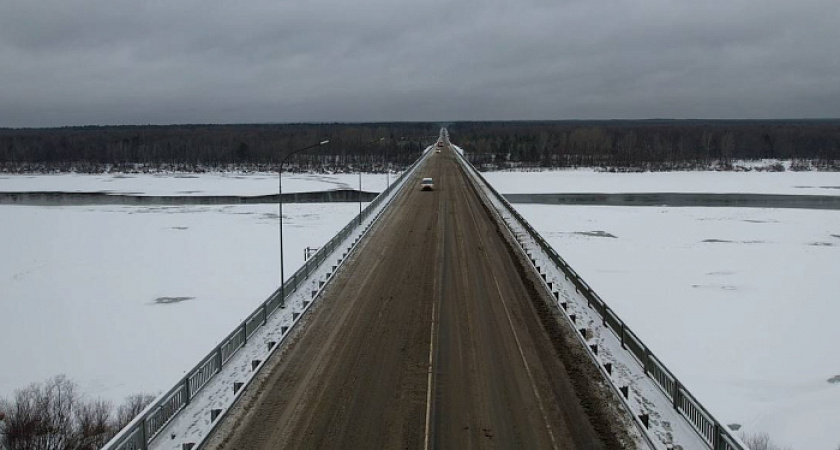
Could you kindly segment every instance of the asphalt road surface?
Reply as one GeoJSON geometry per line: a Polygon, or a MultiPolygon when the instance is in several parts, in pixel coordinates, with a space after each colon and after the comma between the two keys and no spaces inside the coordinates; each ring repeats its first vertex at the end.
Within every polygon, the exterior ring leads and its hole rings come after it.
{"type": "Polygon", "coordinates": [[[589,390],[594,372],[576,366],[590,364],[580,358],[573,364],[557,333],[548,323],[533,287],[522,274],[522,263],[516,258],[449,148],[428,158],[342,271],[285,350],[274,355],[212,437],[209,447],[228,449],[329,448],[355,449],[382,448],[530,448],[583,449],[621,448],[619,427],[589,390]],[[437,187],[432,192],[418,190],[421,177],[432,177],[437,187]]]}

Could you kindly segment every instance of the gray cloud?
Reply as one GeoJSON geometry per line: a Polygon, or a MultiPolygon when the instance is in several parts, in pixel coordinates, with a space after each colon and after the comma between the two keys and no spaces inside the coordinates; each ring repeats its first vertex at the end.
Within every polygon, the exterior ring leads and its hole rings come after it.
{"type": "Polygon", "coordinates": [[[316,121],[445,120],[691,117],[728,118],[840,117],[840,55],[835,48],[840,39],[840,4],[835,0],[593,0],[465,1],[341,0],[289,1],[152,0],[141,2],[105,0],[4,0],[0,10],[0,126],[50,126],[88,124],[217,123],[316,121]]]}

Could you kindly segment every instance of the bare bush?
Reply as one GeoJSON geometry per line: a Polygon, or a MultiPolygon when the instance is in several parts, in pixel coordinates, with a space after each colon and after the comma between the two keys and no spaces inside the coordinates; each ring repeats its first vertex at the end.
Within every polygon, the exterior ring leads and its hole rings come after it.
{"type": "Polygon", "coordinates": [[[13,401],[8,408],[5,434],[6,442],[11,450],[62,450],[69,447],[72,432],[73,418],[73,410],[79,400],[77,386],[62,375],[58,375],[42,384],[34,383],[16,392],[13,401]]]}
{"type": "Polygon", "coordinates": [[[81,450],[98,450],[120,429],[115,427],[113,419],[113,406],[110,402],[99,399],[88,403],[81,403],[75,411],[76,424],[74,436],[74,448],[81,450]]]}
{"type": "Polygon", "coordinates": [[[741,433],[739,437],[750,450],[791,450],[790,447],[783,447],[773,442],[767,433],[741,433]]]}
{"type": "Polygon", "coordinates": [[[0,416],[5,416],[0,425],[0,449],[4,443],[10,450],[95,450],[104,446],[120,429],[126,425],[154,399],[152,395],[142,394],[131,395],[116,411],[111,402],[99,399],[86,401],[81,394],[77,385],[62,374],[41,383],[34,383],[22,389],[17,390],[11,400],[0,398],[0,416]]]}
{"type": "Polygon", "coordinates": [[[122,429],[149,404],[155,399],[155,396],[148,394],[135,394],[126,398],[124,402],[119,408],[117,412],[116,423],[118,429],[122,429]]]}

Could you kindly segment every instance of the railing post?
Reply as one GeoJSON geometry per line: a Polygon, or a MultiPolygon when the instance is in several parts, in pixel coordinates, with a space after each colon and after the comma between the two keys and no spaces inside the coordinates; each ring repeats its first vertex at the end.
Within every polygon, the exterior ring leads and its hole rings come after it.
{"type": "Polygon", "coordinates": [[[147,450],[148,448],[148,444],[146,430],[146,421],[145,417],[141,419],[139,423],[140,429],[141,446],[142,450],[147,450]]]}
{"type": "Polygon", "coordinates": [[[221,369],[223,362],[222,357],[221,346],[218,346],[216,350],[216,355],[218,370],[221,371],[221,369]]]}
{"type": "Polygon", "coordinates": [[[674,379],[674,383],[673,404],[674,408],[679,411],[679,404],[681,399],[681,395],[680,388],[681,386],[679,382],[675,377],[674,379]]]}
{"type": "Polygon", "coordinates": [[[190,376],[189,372],[188,372],[184,379],[184,390],[183,388],[184,394],[184,404],[187,405],[190,403],[190,376]]]}
{"type": "Polygon", "coordinates": [[[625,338],[625,326],[623,322],[621,322],[620,336],[621,344],[622,349],[626,349],[625,338]]]}

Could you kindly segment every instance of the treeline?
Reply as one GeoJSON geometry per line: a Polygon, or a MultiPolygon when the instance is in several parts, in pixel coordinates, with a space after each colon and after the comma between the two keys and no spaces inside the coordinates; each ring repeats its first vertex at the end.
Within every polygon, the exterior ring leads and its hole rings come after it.
{"type": "Polygon", "coordinates": [[[130,396],[118,407],[107,401],[99,399],[89,400],[82,395],[77,385],[62,375],[58,375],[42,383],[34,383],[17,391],[11,399],[0,398],[0,448],[12,450],[96,450],[101,448],[147,406],[155,398],[151,395],[139,394],[130,396]]]}
{"type": "Polygon", "coordinates": [[[164,170],[191,171],[240,169],[266,171],[275,170],[281,158],[287,153],[329,139],[329,144],[292,158],[286,170],[356,170],[381,171],[387,168],[399,169],[408,165],[419,156],[421,149],[435,141],[440,127],[432,124],[398,123],[374,124],[294,124],[272,125],[203,125],[74,127],[43,129],[0,129],[0,171],[12,172],[73,171],[82,172],[164,170]]]}
{"type": "MultiPolygon", "coordinates": [[[[674,120],[648,120],[644,121],[586,121],[490,123],[486,122],[456,123],[449,128],[453,140],[467,150],[473,163],[486,168],[529,167],[569,167],[584,166],[614,169],[668,170],[716,167],[726,169],[736,160],[785,159],[808,161],[806,165],[828,170],[840,170],[840,120],[738,121],[674,120]]],[[[802,163],[793,167],[805,167],[802,163]]]]}
{"type": "MultiPolygon", "coordinates": [[[[80,172],[167,170],[184,171],[224,170],[275,171],[280,158],[288,152],[328,138],[330,144],[292,158],[287,170],[343,171],[401,169],[416,159],[422,149],[437,139],[440,125],[432,123],[378,123],[374,124],[297,124],[76,127],[45,129],[0,129],[0,171],[11,172],[75,171],[80,172]]],[[[808,162],[793,166],[833,170],[840,170],[840,120],[728,121],[689,120],[643,120],[636,121],[457,122],[447,125],[452,141],[465,149],[471,160],[482,168],[595,166],[615,170],[672,170],[702,168],[731,168],[733,160],[788,159],[808,162]]]]}

